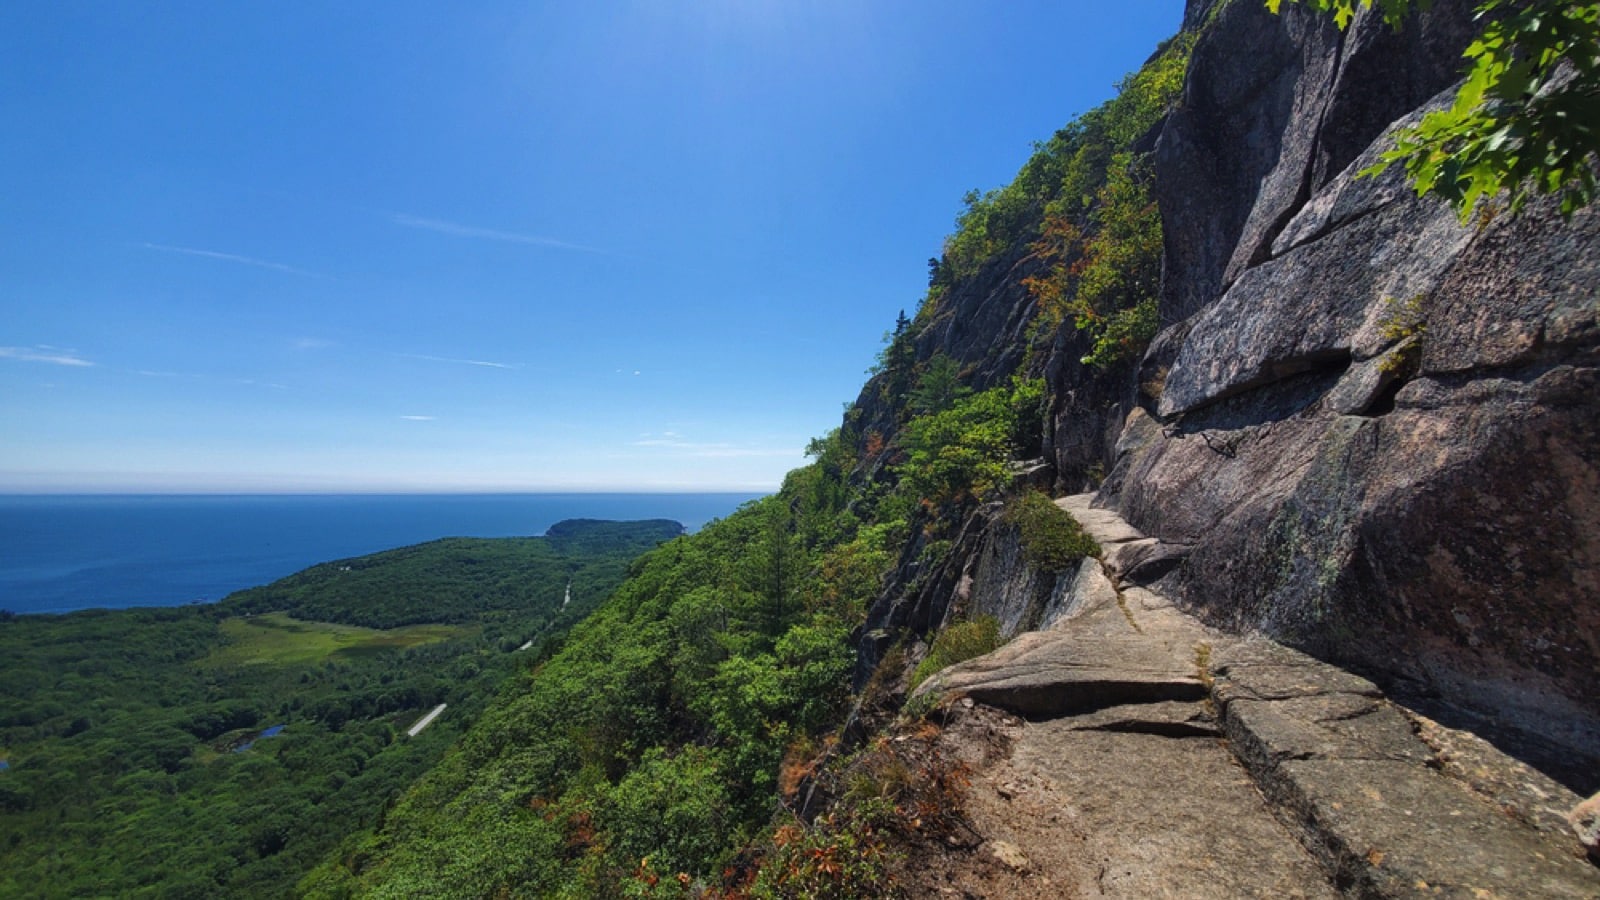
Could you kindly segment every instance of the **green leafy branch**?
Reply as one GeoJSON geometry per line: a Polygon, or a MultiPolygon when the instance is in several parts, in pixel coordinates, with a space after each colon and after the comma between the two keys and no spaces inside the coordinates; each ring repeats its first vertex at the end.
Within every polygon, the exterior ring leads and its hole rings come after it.
{"type": "MultiPolygon", "coordinates": [[[[1534,195],[1557,195],[1564,218],[1592,202],[1596,191],[1595,158],[1600,149],[1600,3],[1565,0],[1482,0],[1475,15],[1483,30],[1463,54],[1468,61],[1465,80],[1449,108],[1427,113],[1419,124],[1398,133],[1395,146],[1362,175],[1375,175],[1396,162],[1403,163],[1418,195],[1434,194],[1452,203],[1465,223],[1481,201],[1491,201],[1503,191],[1514,214],[1534,195]]],[[[1349,24],[1357,6],[1371,7],[1374,0],[1293,0],[1332,14],[1341,29],[1349,24]]],[[[1377,0],[1385,21],[1397,28],[1410,8],[1428,6],[1426,0],[1377,0]]],[[[1277,13],[1283,0],[1266,0],[1267,8],[1277,13]]]]}
{"type": "MultiPolygon", "coordinates": [[[[1373,0],[1291,0],[1291,2],[1301,2],[1318,11],[1334,15],[1338,29],[1345,30],[1353,19],[1358,7],[1373,7],[1373,0]]],[[[1384,0],[1379,0],[1378,7],[1386,23],[1395,28],[1399,28],[1412,5],[1425,9],[1432,4],[1430,0],[1384,0]]],[[[1279,13],[1283,0],[1266,0],[1266,6],[1274,15],[1279,13]]]]}

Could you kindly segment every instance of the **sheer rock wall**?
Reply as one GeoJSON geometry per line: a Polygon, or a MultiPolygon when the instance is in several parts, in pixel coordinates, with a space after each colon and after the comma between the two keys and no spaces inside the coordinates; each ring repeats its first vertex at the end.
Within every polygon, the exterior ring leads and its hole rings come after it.
{"type": "Polygon", "coordinates": [[[1144,531],[1193,550],[1164,583],[1177,597],[1215,623],[1268,634],[1386,681],[1392,690],[1592,782],[1600,739],[1600,700],[1591,689],[1600,660],[1600,215],[1590,208],[1564,224],[1548,206],[1462,225],[1448,206],[1413,196],[1398,167],[1375,179],[1356,176],[1389,146],[1387,131],[1450,99],[1449,72],[1464,35],[1460,6],[1440,5],[1419,25],[1397,34],[1365,15],[1344,35],[1295,15],[1276,21],[1249,2],[1229,5],[1197,46],[1183,103],[1158,144],[1158,174],[1168,249],[1163,316],[1172,324],[1146,363],[1165,383],[1150,415],[1129,418],[1103,499],[1144,531]]]}
{"type": "MultiPolygon", "coordinates": [[[[1165,242],[1161,332],[1140,366],[1104,373],[1077,362],[1088,348],[1069,323],[1039,365],[1053,397],[1044,442],[1058,493],[1082,491],[1104,476],[1099,500],[1183,558],[1161,568],[1161,589],[1209,622],[1236,632],[1258,631],[1372,677],[1397,696],[1452,724],[1471,726],[1587,793],[1600,787],[1600,697],[1592,689],[1600,664],[1600,210],[1589,209],[1564,222],[1545,205],[1464,225],[1440,202],[1416,198],[1397,167],[1377,179],[1356,177],[1388,145],[1387,133],[1451,96],[1471,30],[1470,3],[1443,2],[1396,32],[1365,10],[1345,33],[1294,3],[1274,17],[1255,2],[1190,2],[1184,27],[1201,29],[1180,103],[1166,120],[1154,149],[1165,242]]],[[[915,546],[872,614],[862,655],[864,673],[901,628],[924,633],[962,603],[1020,624],[1061,591],[1008,563],[992,509],[963,523],[947,561],[921,561],[915,546]]],[[[961,361],[974,388],[995,385],[1019,366],[1032,304],[1020,281],[1035,269],[1025,248],[1015,248],[940,300],[918,340],[919,359],[942,351],[961,361]]],[[[889,434],[894,418],[871,381],[862,395],[860,422],[889,434]]]]}

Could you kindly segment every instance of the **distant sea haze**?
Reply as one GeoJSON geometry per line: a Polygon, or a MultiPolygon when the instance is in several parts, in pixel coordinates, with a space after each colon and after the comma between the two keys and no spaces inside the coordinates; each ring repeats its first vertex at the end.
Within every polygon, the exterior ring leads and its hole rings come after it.
{"type": "Polygon", "coordinates": [[[221,495],[0,495],[0,609],[20,613],[56,613],[98,607],[167,606],[216,601],[234,591],[274,581],[312,565],[446,537],[538,536],[558,521],[574,518],[625,520],[672,518],[692,531],[760,494],[701,493],[681,494],[221,495]]]}

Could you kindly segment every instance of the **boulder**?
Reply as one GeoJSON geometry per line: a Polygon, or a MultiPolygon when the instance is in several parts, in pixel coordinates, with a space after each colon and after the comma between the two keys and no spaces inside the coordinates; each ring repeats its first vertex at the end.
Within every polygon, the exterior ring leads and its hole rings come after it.
{"type": "Polygon", "coordinates": [[[1590,859],[1600,865],[1600,792],[1575,806],[1568,816],[1568,820],[1590,859]]]}

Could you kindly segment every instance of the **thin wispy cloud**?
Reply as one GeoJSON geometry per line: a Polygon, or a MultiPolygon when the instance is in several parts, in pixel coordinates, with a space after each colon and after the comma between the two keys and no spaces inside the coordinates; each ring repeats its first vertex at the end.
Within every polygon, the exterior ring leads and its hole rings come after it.
{"type": "Polygon", "coordinates": [[[37,345],[33,347],[0,347],[0,358],[11,359],[23,362],[33,362],[75,367],[93,367],[95,363],[80,356],[74,350],[65,350],[47,345],[37,345]]]}
{"type": "Polygon", "coordinates": [[[139,245],[143,248],[162,252],[186,255],[234,263],[315,278],[323,278],[327,276],[283,264],[241,255],[203,249],[145,242],[139,245]]]}
{"type": "Polygon", "coordinates": [[[485,228],[404,214],[394,214],[390,220],[395,224],[406,227],[431,231],[457,237],[497,241],[589,253],[603,253],[607,251],[543,236],[485,228]]]}
{"type": "Polygon", "coordinates": [[[646,436],[632,443],[635,447],[668,449],[678,451],[683,455],[702,458],[763,458],[794,457],[799,455],[797,450],[790,448],[782,449],[767,447],[744,446],[722,442],[700,442],[688,441],[670,431],[659,436],[646,436]]]}
{"type": "Polygon", "coordinates": [[[298,350],[308,350],[325,349],[334,346],[334,342],[326,339],[310,337],[301,337],[296,339],[292,342],[292,346],[298,350]]]}
{"type": "Polygon", "coordinates": [[[517,369],[523,366],[519,363],[505,363],[483,360],[443,357],[420,354],[404,354],[396,354],[404,358],[414,359],[435,362],[466,365],[500,369],[517,369]]]}
{"type": "Polygon", "coordinates": [[[238,378],[197,373],[162,370],[136,369],[134,370],[123,370],[142,377],[169,379],[185,379],[205,382],[269,388],[275,390],[289,390],[288,386],[282,383],[251,378],[238,378]]]}
{"type": "Polygon", "coordinates": [[[429,415],[402,415],[398,417],[403,420],[412,421],[434,421],[436,417],[429,415]]]}

